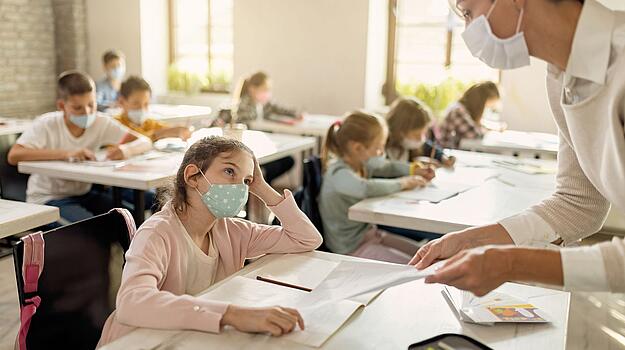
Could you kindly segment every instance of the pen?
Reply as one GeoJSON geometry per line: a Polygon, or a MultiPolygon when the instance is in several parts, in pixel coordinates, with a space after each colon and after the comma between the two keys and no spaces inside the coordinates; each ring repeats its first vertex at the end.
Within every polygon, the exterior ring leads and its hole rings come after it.
{"type": "Polygon", "coordinates": [[[282,286],[296,289],[301,290],[308,292],[312,292],[312,289],[300,286],[294,285],[287,283],[274,280],[259,276],[256,277],[257,280],[282,286]]]}

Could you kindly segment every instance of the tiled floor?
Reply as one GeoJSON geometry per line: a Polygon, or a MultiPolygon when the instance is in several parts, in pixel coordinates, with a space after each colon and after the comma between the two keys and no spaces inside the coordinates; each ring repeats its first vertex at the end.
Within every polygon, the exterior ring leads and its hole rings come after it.
{"type": "MultiPolygon", "coordinates": [[[[625,349],[625,294],[593,293],[576,293],[572,294],[567,344],[567,349],[578,350],[591,350],[606,349],[610,350],[625,349]]],[[[12,257],[0,258],[0,350],[6,350],[13,349],[14,338],[17,332],[19,309],[17,305],[17,296],[12,257]]]]}

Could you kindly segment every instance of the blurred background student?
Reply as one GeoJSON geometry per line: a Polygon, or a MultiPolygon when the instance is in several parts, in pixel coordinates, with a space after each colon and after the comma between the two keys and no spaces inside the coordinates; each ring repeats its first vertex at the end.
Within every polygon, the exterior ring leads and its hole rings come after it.
{"type": "Polygon", "coordinates": [[[102,58],[103,64],[103,68],[105,72],[105,76],[96,82],[96,86],[98,110],[103,111],[116,105],[121,84],[126,72],[125,56],[120,50],[110,50],[105,52],[102,58]]]}

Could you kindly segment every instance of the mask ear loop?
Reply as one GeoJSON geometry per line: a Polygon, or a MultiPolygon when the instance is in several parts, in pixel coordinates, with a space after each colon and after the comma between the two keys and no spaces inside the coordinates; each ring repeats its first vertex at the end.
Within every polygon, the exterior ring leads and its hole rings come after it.
{"type": "MultiPolygon", "coordinates": [[[[200,173],[207,182],[209,186],[209,190],[211,185],[212,187],[212,183],[207,179],[202,170],[198,167],[198,169],[200,173]]],[[[197,187],[195,187],[196,192],[201,196],[203,196],[203,194],[199,191],[197,187]]]]}
{"type": "Polygon", "coordinates": [[[520,11],[520,13],[516,28],[516,33],[519,33],[524,13],[524,9],[523,7],[520,11]]]}
{"type": "Polygon", "coordinates": [[[490,16],[496,5],[498,0],[495,0],[492,5],[488,12],[487,13],[486,18],[487,20],[490,16]]]}

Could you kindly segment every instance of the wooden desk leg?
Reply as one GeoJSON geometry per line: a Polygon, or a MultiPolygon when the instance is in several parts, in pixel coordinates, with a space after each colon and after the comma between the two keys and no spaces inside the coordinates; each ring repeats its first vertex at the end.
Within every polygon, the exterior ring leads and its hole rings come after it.
{"type": "Polygon", "coordinates": [[[134,214],[135,222],[137,226],[141,225],[145,219],[145,195],[144,191],[135,189],[133,192],[134,196],[134,214]]]}
{"type": "Polygon", "coordinates": [[[121,188],[117,187],[112,187],[113,205],[116,208],[122,208],[121,188]]]}

